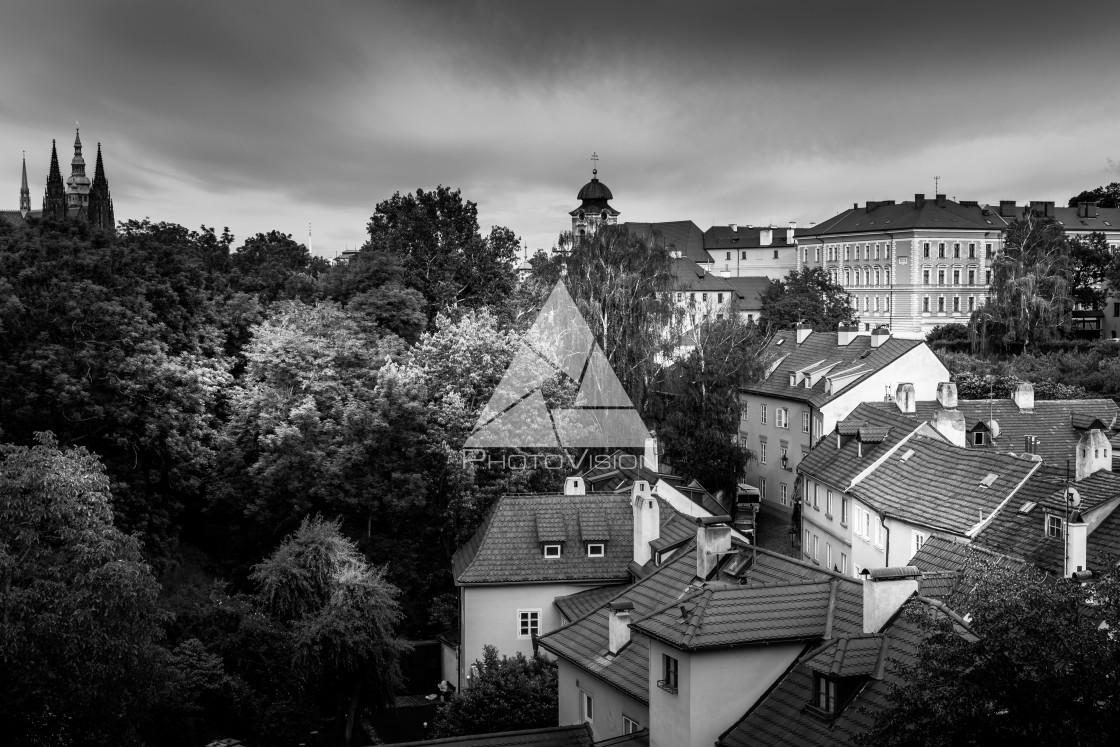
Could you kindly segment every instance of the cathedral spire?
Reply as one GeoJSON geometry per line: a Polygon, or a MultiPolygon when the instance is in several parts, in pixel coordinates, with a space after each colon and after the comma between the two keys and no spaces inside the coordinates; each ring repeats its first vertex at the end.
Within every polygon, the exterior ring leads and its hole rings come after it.
{"type": "Polygon", "coordinates": [[[105,175],[101,152],[100,142],[98,143],[93,182],[89,190],[88,210],[87,215],[90,223],[103,229],[111,231],[115,228],[112,200],[110,194],[107,179],[105,175]]]}
{"type": "Polygon", "coordinates": [[[83,217],[89,201],[90,181],[86,175],[85,162],[82,152],[82,145],[80,139],[80,132],[76,126],[76,132],[74,146],[74,155],[71,162],[72,172],[66,183],[66,195],[68,212],[72,215],[78,217],[83,217]]]}
{"type": "Polygon", "coordinates": [[[22,175],[19,209],[22,216],[25,220],[30,212],[30,194],[28,185],[26,165],[26,156],[24,152],[23,158],[22,175]]]}
{"type": "Polygon", "coordinates": [[[58,162],[56,141],[52,140],[52,150],[50,167],[44,196],[42,213],[44,218],[50,216],[58,218],[67,217],[66,194],[58,162]]]}

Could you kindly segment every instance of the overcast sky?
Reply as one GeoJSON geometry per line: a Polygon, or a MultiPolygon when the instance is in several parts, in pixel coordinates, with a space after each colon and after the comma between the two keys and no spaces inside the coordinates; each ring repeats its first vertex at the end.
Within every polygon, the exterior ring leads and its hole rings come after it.
{"type": "Polygon", "coordinates": [[[694,220],[703,230],[716,223],[817,222],[866,199],[908,199],[916,192],[934,193],[934,176],[948,195],[982,201],[1046,199],[1063,202],[1076,192],[1120,179],[1120,3],[1072,4],[1018,2],[993,11],[976,2],[517,2],[167,2],[15,0],[0,28],[0,208],[18,207],[20,155],[26,150],[33,207],[40,207],[53,137],[59,141],[64,178],[69,174],[74,122],[80,121],[91,176],[96,142],[101,141],[117,219],[140,218],[231,228],[238,239],[276,228],[304,240],[312,222],[315,252],[327,256],[362,243],[373,206],[394,193],[449,184],[478,204],[481,228],[505,224],[534,248],[552,246],[590,173],[592,151],[623,221],[694,220]]]}

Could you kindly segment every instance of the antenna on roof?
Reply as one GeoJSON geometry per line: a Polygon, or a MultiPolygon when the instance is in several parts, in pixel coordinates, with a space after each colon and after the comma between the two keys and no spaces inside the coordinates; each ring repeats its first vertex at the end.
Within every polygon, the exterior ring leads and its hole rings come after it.
{"type": "Polygon", "coordinates": [[[935,181],[935,197],[939,192],[939,181],[941,177],[940,176],[936,176],[934,177],[935,181]]]}

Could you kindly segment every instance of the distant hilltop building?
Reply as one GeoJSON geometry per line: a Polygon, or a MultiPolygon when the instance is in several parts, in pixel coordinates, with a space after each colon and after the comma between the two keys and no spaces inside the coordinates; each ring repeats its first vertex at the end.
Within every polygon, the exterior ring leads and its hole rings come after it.
{"type": "Polygon", "coordinates": [[[41,210],[32,210],[27,175],[26,156],[23,160],[19,207],[16,211],[0,211],[0,216],[13,223],[49,216],[60,218],[67,217],[84,221],[106,230],[113,230],[115,226],[112,200],[105,172],[99,142],[92,182],[86,174],[86,166],[80,139],[80,132],[76,131],[70,177],[63,183],[58,160],[56,142],[52,140],[51,160],[41,210]]]}

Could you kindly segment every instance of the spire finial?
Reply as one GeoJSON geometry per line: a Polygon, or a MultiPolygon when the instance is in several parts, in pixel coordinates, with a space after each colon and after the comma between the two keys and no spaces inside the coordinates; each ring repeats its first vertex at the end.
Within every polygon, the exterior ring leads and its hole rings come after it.
{"type": "Polygon", "coordinates": [[[593,177],[597,176],[597,162],[599,159],[596,152],[593,152],[592,157],[591,155],[591,160],[593,164],[593,177]]]}

